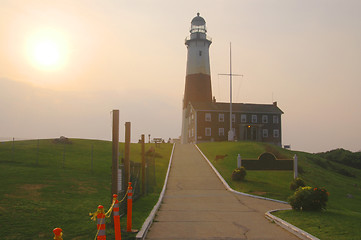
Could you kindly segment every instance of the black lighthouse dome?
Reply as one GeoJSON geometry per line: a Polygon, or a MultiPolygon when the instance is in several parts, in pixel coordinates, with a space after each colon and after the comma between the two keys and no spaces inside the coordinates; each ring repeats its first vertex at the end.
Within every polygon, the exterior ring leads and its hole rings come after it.
{"type": "Polygon", "coordinates": [[[206,33],[206,23],[203,17],[200,16],[200,13],[197,13],[197,16],[192,19],[191,24],[191,28],[190,32],[192,33],[197,32],[201,32],[206,33]]]}

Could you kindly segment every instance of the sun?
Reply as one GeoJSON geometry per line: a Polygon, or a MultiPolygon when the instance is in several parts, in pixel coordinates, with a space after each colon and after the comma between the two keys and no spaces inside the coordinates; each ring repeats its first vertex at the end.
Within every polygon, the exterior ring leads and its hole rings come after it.
{"type": "Polygon", "coordinates": [[[36,44],[35,45],[33,51],[33,55],[34,59],[39,65],[47,67],[55,66],[55,65],[59,64],[61,52],[60,54],[60,46],[55,42],[54,41],[45,39],[45,40],[40,41],[36,44]]]}
{"type": "Polygon", "coordinates": [[[36,67],[43,70],[52,70],[59,69],[65,63],[67,48],[66,50],[66,45],[63,37],[59,33],[52,31],[43,31],[33,35],[28,42],[28,54],[30,62],[36,67]]]}

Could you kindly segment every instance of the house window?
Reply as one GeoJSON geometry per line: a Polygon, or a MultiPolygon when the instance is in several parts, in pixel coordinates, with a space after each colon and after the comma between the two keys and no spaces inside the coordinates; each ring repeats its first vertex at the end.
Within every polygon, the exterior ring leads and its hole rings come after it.
{"type": "Polygon", "coordinates": [[[235,114],[232,114],[232,122],[235,122],[235,114]]]}
{"type": "Polygon", "coordinates": [[[205,128],[205,136],[211,136],[211,128],[205,128]]]}
{"type": "Polygon", "coordinates": [[[273,137],[275,138],[279,138],[279,130],[278,129],[274,129],[273,132],[273,137]]]}
{"type": "Polygon", "coordinates": [[[253,123],[257,123],[257,115],[252,115],[252,119],[251,122],[253,123]]]}
{"type": "Polygon", "coordinates": [[[199,56],[202,56],[202,51],[199,51],[199,56]]]}
{"type": "Polygon", "coordinates": [[[224,128],[219,128],[219,136],[224,136],[224,128]]]}
{"type": "Polygon", "coordinates": [[[224,122],[224,115],[225,114],[221,113],[217,116],[219,116],[219,122],[224,122]]]}
{"type": "Polygon", "coordinates": [[[205,121],[210,122],[211,120],[211,113],[206,113],[205,116],[205,121]]]}
{"type": "Polygon", "coordinates": [[[245,114],[241,114],[241,122],[244,123],[247,121],[247,115],[245,114]]]}
{"type": "Polygon", "coordinates": [[[191,117],[192,121],[194,118],[194,114],[192,112],[191,117]]]}
{"type": "Polygon", "coordinates": [[[267,138],[268,136],[268,129],[264,129],[263,128],[262,133],[263,138],[267,138]]]}
{"type": "Polygon", "coordinates": [[[191,131],[191,136],[194,137],[194,128],[192,128],[191,131]]]}
{"type": "Polygon", "coordinates": [[[268,123],[268,116],[266,115],[262,115],[262,123],[268,123]]]}
{"type": "Polygon", "coordinates": [[[274,115],[273,118],[273,122],[274,124],[278,124],[279,123],[279,119],[277,115],[274,115]]]}
{"type": "Polygon", "coordinates": [[[191,135],[191,130],[189,130],[189,135],[188,133],[190,139],[191,135]]]}

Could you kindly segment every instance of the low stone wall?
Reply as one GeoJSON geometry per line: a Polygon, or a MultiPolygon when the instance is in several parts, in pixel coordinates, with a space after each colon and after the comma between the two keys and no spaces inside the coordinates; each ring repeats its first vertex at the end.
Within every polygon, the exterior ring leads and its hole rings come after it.
{"type": "Polygon", "coordinates": [[[293,170],[294,166],[293,159],[276,159],[275,155],[271,153],[267,152],[262,154],[257,158],[259,159],[242,159],[241,164],[241,166],[245,167],[247,171],[248,170],[293,170]]]}

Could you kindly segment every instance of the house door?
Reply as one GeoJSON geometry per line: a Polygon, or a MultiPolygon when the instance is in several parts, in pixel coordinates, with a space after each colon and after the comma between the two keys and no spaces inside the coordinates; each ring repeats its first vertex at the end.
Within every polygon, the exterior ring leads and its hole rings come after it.
{"type": "Polygon", "coordinates": [[[256,141],[257,139],[257,127],[253,126],[248,126],[244,127],[246,128],[245,134],[246,133],[245,139],[251,141],[256,141]]]}

